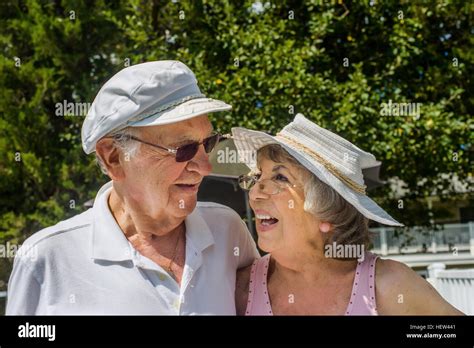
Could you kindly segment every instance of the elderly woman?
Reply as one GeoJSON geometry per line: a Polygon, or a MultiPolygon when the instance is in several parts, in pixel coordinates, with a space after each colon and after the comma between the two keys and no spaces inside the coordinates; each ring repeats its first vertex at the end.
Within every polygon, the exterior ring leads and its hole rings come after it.
{"type": "Polygon", "coordinates": [[[248,160],[252,156],[245,156],[249,165],[255,172],[242,178],[242,186],[250,190],[250,204],[255,214],[259,247],[268,254],[238,272],[236,291],[237,313],[241,315],[303,315],[308,314],[331,315],[430,314],[449,315],[462,314],[444,300],[431,285],[406,266],[396,261],[379,259],[376,255],[366,251],[369,241],[368,219],[394,226],[400,225],[366,195],[361,168],[375,162],[374,156],[363,151],[339,136],[314,124],[301,115],[297,115],[295,120],[274,137],[264,133],[233,127],[234,141],[241,155],[257,150],[257,164],[248,160]]]}
{"type": "Polygon", "coordinates": [[[249,265],[258,255],[255,245],[240,217],[230,209],[214,203],[197,203],[197,191],[202,180],[211,170],[208,155],[219,139],[207,117],[207,113],[229,110],[230,106],[220,101],[206,98],[200,91],[193,73],[184,64],[174,61],[156,61],[137,65],[124,69],[111,78],[98,93],[83,125],[82,134],[83,147],[87,155],[95,151],[101,168],[112,180],[97,193],[93,208],[83,213],[36,233],[26,241],[16,257],[8,288],[7,314],[235,314],[235,275],[238,268],[249,265]],[[34,259],[28,255],[38,255],[34,259]]]}

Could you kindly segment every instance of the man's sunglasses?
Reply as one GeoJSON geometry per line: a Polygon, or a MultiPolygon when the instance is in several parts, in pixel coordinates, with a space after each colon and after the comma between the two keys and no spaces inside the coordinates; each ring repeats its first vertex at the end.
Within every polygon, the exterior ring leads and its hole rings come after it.
{"type": "Polygon", "coordinates": [[[170,153],[175,155],[176,162],[185,162],[191,160],[197,154],[200,145],[204,145],[205,153],[210,153],[215,147],[221,138],[228,138],[228,135],[222,135],[217,133],[210,136],[206,138],[201,142],[192,142],[176,148],[169,148],[159,145],[147,142],[136,137],[132,136],[126,137],[131,140],[137,141],[147,145],[168,151],[170,153]]]}

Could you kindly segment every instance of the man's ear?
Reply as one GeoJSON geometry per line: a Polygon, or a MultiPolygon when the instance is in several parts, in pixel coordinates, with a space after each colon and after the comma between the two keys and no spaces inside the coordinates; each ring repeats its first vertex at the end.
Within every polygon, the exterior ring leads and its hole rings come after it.
{"type": "Polygon", "coordinates": [[[114,140],[110,138],[101,138],[96,144],[96,151],[97,155],[101,158],[104,165],[110,178],[115,181],[119,181],[125,179],[125,173],[123,169],[122,164],[120,160],[120,151],[114,144],[114,140]]]}

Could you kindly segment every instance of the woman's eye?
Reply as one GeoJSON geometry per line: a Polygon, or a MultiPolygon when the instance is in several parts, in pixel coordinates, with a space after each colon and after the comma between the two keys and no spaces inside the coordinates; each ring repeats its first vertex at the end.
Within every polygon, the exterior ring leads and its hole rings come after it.
{"type": "Polygon", "coordinates": [[[278,174],[273,178],[279,181],[288,182],[288,180],[285,176],[281,174],[278,174]]]}

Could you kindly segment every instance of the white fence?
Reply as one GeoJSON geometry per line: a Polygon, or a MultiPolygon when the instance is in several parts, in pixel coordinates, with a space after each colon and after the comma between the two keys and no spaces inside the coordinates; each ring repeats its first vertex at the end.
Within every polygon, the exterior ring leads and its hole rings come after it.
{"type": "Polygon", "coordinates": [[[445,300],[464,313],[470,315],[474,315],[474,269],[468,269],[464,270],[460,269],[456,269],[446,270],[444,263],[434,263],[428,267],[429,278],[426,279],[438,290],[445,300]]]}
{"type": "Polygon", "coordinates": [[[474,256],[474,221],[460,224],[444,224],[441,230],[424,232],[418,227],[413,227],[409,234],[397,236],[396,238],[395,227],[382,227],[369,229],[375,233],[373,243],[373,251],[378,254],[385,256],[389,255],[417,253],[429,253],[452,252],[455,250],[459,252],[464,251],[470,252],[474,256]]]}

